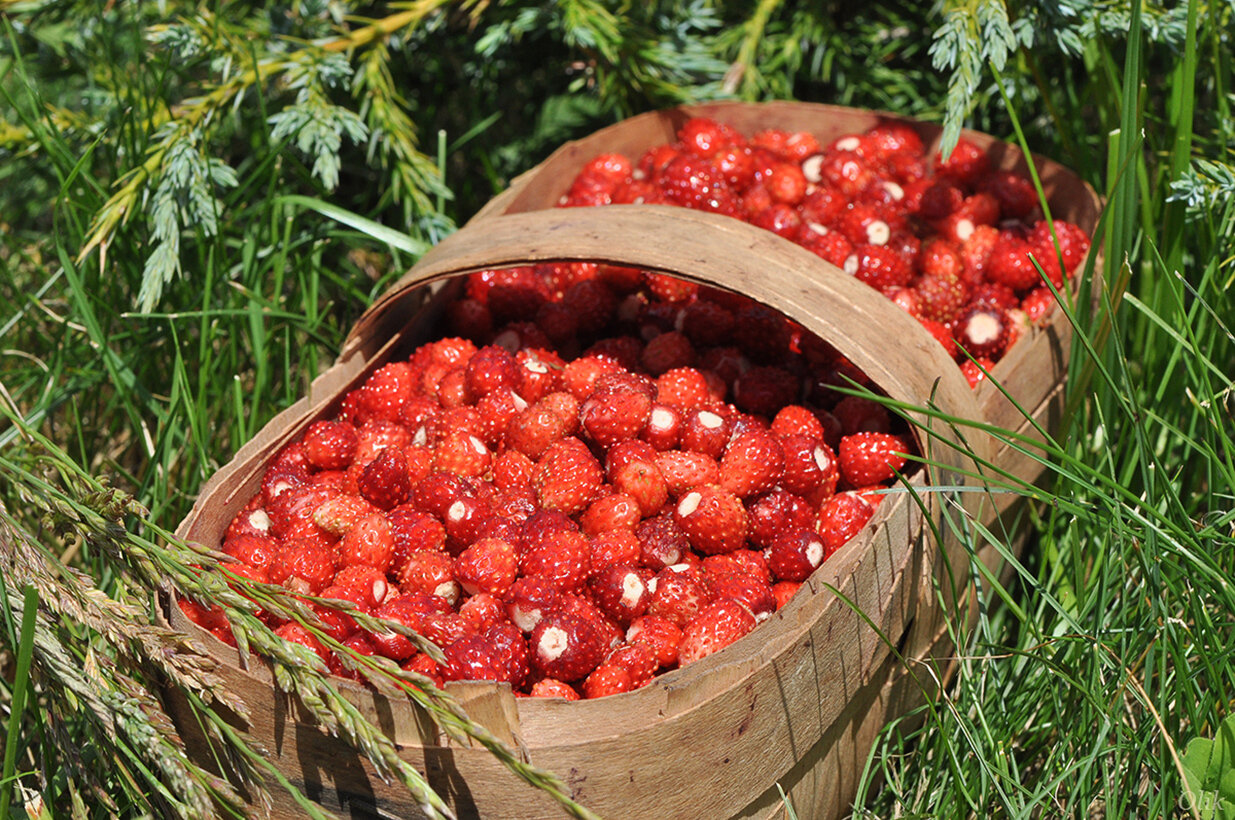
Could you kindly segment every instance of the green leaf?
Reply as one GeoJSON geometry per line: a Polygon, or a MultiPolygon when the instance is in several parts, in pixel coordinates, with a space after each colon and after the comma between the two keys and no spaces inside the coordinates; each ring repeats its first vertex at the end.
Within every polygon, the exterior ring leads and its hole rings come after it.
{"type": "Polygon", "coordinates": [[[1193,809],[1204,820],[1224,820],[1235,817],[1235,715],[1231,715],[1219,725],[1216,737],[1212,740],[1200,737],[1190,740],[1182,760],[1188,799],[1193,809]]]}

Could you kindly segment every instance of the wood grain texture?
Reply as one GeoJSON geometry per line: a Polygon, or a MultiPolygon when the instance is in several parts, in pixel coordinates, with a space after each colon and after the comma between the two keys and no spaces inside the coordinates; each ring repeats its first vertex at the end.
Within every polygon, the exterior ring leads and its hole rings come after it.
{"type": "MultiPolygon", "coordinates": [[[[1018,496],[970,491],[949,496],[934,489],[956,478],[938,473],[912,481],[925,509],[906,491],[888,495],[869,527],[825,563],[791,602],[755,631],[722,652],[660,677],[634,693],[575,703],[513,697],[508,687],[472,683],[447,686],[472,715],[533,763],[561,774],[575,798],[607,818],[769,818],[786,816],[775,785],[786,788],[799,817],[830,818],[845,814],[869,747],[886,721],[921,702],[937,684],[923,665],[952,653],[937,589],[952,611],[971,612],[970,559],[954,541],[931,542],[924,516],[937,517],[945,504],[987,523],[1015,515],[1018,496]]],[[[653,145],[671,141],[678,126],[692,115],[714,116],[749,134],[770,127],[811,131],[823,142],[890,120],[908,122],[932,145],[940,129],[887,114],[799,103],[719,103],[641,115],[564,146],[492,201],[469,225],[436,248],[371,307],[352,330],[337,364],[315,381],[308,397],[267,425],[207,486],[177,534],[212,546],[255,489],[268,459],[383,363],[425,340],[465,271],[538,261],[575,259],[647,267],[744,293],[799,321],[857,363],[890,397],[919,406],[931,400],[946,414],[1026,432],[1057,429],[1072,330],[1061,314],[1020,341],[994,369],[1009,395],[988,384],[972,392],[940,347],[916,322],[875,292],[805,250],[736,220],[669,207],[619,206],[597,209],[552,209],[581,166],[603,150],[637,156],[653,145]]],[[[274,692],[269,670],[212,638],[168,605],[165,617],[203,642],[220,661],[220,671],[253,708],[252,730],[290,778],[330,810],[352,817],[421,817],[402,789],[386,783],[344,741],[326,736],[294,703],[274,692]]],[[[564,816],[551,800],[514,777],[482,749],[448,742],[419,709],[342,680],[338,688],[390,735],[462,817],[532,818],[564,816]]],[[[1056,215],[1092,231],[1100,209],[1094,193],[1060,165],[1034,157],[1056,215]]],[[[1043,471],[1041,462],[966,430],[962,435],[981,457],[1032,483],[1043,471]]],[[[1027,160],[1015,149],[991,137],[966,131],[1003,168],[1025,170],[1027,160]]],[[[205,749],[182,702],[168,692],[179,726],[194,749],[205,749]]],[[[963,451],[941,445],[936,453],[945,469],[973,467],[963,451]]],[[[300,817],[297,806],[275,789],[272,817],[300,817]]],[[[1001,557],[990,548],[977,557],[997,574],[1007,572],[1001,557]]]]}

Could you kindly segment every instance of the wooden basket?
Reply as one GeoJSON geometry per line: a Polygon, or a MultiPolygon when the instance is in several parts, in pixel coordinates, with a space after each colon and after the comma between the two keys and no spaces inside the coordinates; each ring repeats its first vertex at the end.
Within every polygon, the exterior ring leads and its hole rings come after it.
{"type": "MultiPolygon", "coordinates": [[[[538,766],[563,776],[575,799],[605,818],[763,818],[783,815],[778,785],[789,794],[799,817],[838,817],[849,805],[875,733],[924,697],[930,675],[904,675],[905,661],[948,653],[944,619],[969,605],[970,558],[954,544],[935,545],[924,522],[939,496],[929,487],[966,483],[956,470],[975,469],[968,452],[1032,481],[1042,466],[967,430],[963,448],[947,446],[957,433],[934,422],[940,440],[928,448],[940,469],[910,482],[930,504],[925,514],[906,492],[887,497],[866,529],[825,562],[788,605],[732,646],[622,696],[575,702],[514,697],[507,685],[448,683],[471,716],[538,766]]],[[[434,317],[451,293],[429,299],[429,284],[486,268],[539,261],[586,260],[649,268],[741,292],[783,312],[835,346],[893,399],[1015,429],[1031,426],[1009,398],[988,386],[973,392],[942,348],[918,323],[876,292],[787,240],[733,219],[663,205],[549,210],[583,162],[605,149],[632,152],[671,139],[674,125],[690,113],[708,113],[748,131],[769,127],[809,129],[824,139],[866,129],[879,115],[819,106],[708,106],[641,117],[564,148],[492,203],[474,222],[436,247],[360,319],[336,365],[315,381],[305,399],[273,420],[210,481],[177,534],[184,539],[217,546],[230,519],[258,489],[264,465],[380,365],[431,337],[434,317]]],[[[382,781],[363,758],[306,719],[299,705],[276,692],[266,667],[246,660],[168,606],[172,624],[196,636],[220,661],[219,672],[252,707],[251,733],[268,748],[286,777],[331,811],[378,817],[421,817],[409,794],[382,781]]],[[[393,738],[461,817],[528,818],[563,816],[553,800],[517,779],[483,749],[448,742],[416,708],[340,679],[339,688],[393,738]]],[[[1071,334],[1061,318],[1017,343],[995,370],[1017,403],[1050,430],[1059,402],[1071,334]]],[[[1093,231],[1097,200],[1074,176],[1053,163],[1039,163],[1055,214],[1093,231]]],[[[989,524],[1001,515],[1013,495],[958,494],[970,514],[989,524]]],[[[188,743],[197,743],[192,716],[172,693],[171,706],[188,743]]],[[[274,817],[299,817],[296,805],[275,790],[274,817]]],[[[1012,168],[1019,158],[1008,148],[997,161],[1012,168]]]]}

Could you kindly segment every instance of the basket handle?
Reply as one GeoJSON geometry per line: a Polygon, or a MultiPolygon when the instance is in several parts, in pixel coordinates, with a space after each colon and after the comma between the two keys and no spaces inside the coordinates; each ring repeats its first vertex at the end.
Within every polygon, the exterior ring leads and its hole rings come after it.
{"type": "MultiPolygon", "coordinates": [[[[726,216],[663,205],[614,205],[601,208],[561,208],[491,217],[467,225],[429,251],[361,320],[344,350],[359,345],[371,325],[380,321],[409,290],[435,281],[485,269],[550,261],[591,261],[648,269],[741,293],[783,313],[834,346],[893,398],[915,408],[931,404],[949,416],[980,421],[983,417],[970,386],[941,346],[917,321],[873,289],[809,251],[770,232],[726,216]]],[[[943,466],[963,467],[973,455],[990,460],[990,439],[969,428],[963,435],[936,420],[930,427],[941,438],[958,446],[932,447],[931,460],[943,466]]],[[[927,424],[926,414],[911,413],[920,424],[927,424]]]]}

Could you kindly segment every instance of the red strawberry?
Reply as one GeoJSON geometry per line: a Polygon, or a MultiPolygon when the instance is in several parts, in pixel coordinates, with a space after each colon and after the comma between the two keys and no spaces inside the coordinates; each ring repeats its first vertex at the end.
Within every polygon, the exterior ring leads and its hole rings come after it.
{"type": "Polygon", "coordinates": [[[595,536],[602,532],[617,529],[633,530],[641,518],[641,511],[636,498],[621,492],[617,492],[602,497],[595,501],[585,510],[580,519],[583,532],[589,536],[595,536]]]}
{"type": "MultiPolygon", "coordinates": [[[[761,622],[771,615],[776,606],[770,582],[742,572],[729,571],[716,575],[709,574],[706,579],[713,602],[725,599],[731,599],[736,601],[753,614],[757,622],[761,622]]],[[[712,556],[718,558],[725,556],[712,556]]]]}
{"type": "Polygon", "coordinates": [[[678,660],[678,648],[682,635],[681,629],[667,618],[647,614],[633,622],[627,631],[626,638],[630,645],[642,647],[648,650],[660,668],[667,668],[675,666],[678,660]]]}
{"type": "Polygon", "coordinates": [[[344,566],[362,565],[374,568],[384,572],[389,569],[394,553],[394,540],[392,530],[386,516],[380,513],[373,513],[357,521],[344,537],[340,547],[341,560],[344,566]]]}
{"type": "Polygon", "coordinates": [[[1003,353],[1009,342],[1011,326],[1007,312],[998,306],[989,306],[977,305],[967,309],[957,320],[953,331],[957,344],[971,356],[997,360],[1003,353]]]}
{"type": "Polygon", "coordinates": [[[379,510],[360,496],[341,493],[330,498],[318,506],[313,513],[313,522],[324,530],[338,537],[342,537],[362,518],[379,510]]]}
{"type": "Polygon", "coordinates": [[[692,365],[696,356],[694,348],[689,339],[683,334],[675,331],[663,332],[650,339],[644,348],[640,360],[645,371],[656,376],[678,368],[686,368],[692,365]]]}
{"type": "Polygon", "coordinates": [[[1020,308],[1026,315],[1029,321],[1038,324],[1043,324],[1045,319],[1053,310],[1058,300],[1048,287],[1043,286],[1032,290],[1020,301],[1020,308]]]}
{"type": "Polygon", "coordinates": [[[716,485],[705,485],[684,494],[674,507],[674,520],[686,535],[693,547],[700,552],[710,554],[729,552],[741,548],[745,540],[749,524],[747,513],[736,495],[716,485]]]}
{"type": "Polygon", "coordinates": [[[459,606],[459,614],[465,618],[478,630],[482,632],[494,624],[501,622],[509,623],[503,600],[495,595],[485,592],[480,592],[466,598],[459,606]]]}
{"type": "Polygon", "coordinates": [[[887,432],[891,425],[891,418],[886,408],[875,400],[862,396],[851,395],[841,399],[831,412],[840,424],[844,436],[857,432],[887,432]]]}
{"type": "Polygon", "coordinates": [[[1012,219],[1025,219],[1037,209],[1039,203],[1036,191],[1032,183],[1028,178],[1010,171],[995,170],[979,182],[979,189],[992,195],[998,202],[1000,211],[1004,217],[1012,219]]]}
{"type": "Polygon", "coordinates": [[[614,649],[603,662],[602,666],[616,666],[625,669],[630,675],[636,688],[643,686],[651,680],[659,665],[658,659],[646,643],[631,643],[627,642],[614,649]]]}
{"type": "Polygon", "coordinates": [[[540,505],[545,509],[573,513],[580,512],[600,494],[604,476],[600,465],[579,439],[568,438],[551,444],[537,465],[533,477],[533,482],[540,505]]]}
{"type": "Polygon", "coordinates": [[[650,444],[658,451],[669,450],[677,447],[680,442],[684,421],[682,412],[675,407],[654,402],[647,422],[640,433],[640,438],[650,444]]]}
{"type": "Polygon", "coordinates": [[[328,470],[346,469],[354,458],[358,443],[358,436],[354,426],[342,421],[318,421],[309,426],[302,441],[305,457],[310,464],[319,469],[328,470]]]}
{"type": "Polygon", "coordinates": [[[356,393],[356,410],[360,421],[374,419],[388,421],[399,421],[401,404],[414,392],[414,379],[411,366],[406,362],[393,362],[383,366],[373,373],[356,393]]]}
{"type": "Polygon", "coordinates": [[[533,348],[523,348],[516,353],[516,360],[519,365],[517,383],[514,387],[515,392],[524,400],[531,403],[560,388],[560,375],[566,363],[555,353],[549,350],[533,348]]]}
{"type": "Polygon", "coordinates": [[[789,434],[779,437],[785,457],[785,466],[780,483],[785,490],[817,503],[834,492],[839,475],[835,454],[823,441],[800,435],[789,434]]]}
{"type": "Polygon", "coordinates": [[[685,563],[680,563],[662,569],[649,584],[653,588],[651,600],[648,605],[647,614],[665,618],[680,628],[684,626],[697,615],[700,610],[710,602],[710,595],[702,572],[685,563]]]}
{"type": "Polygon", "coordinates": [[[602,697],[634,690],[635,684],[632,675],[626,668],[614,665],[602,664],[589,674],[582,685],[584,697],[590,699],[602,697]]]}
{"type": "Polygon", "coordinates": [[[737,435],[729,442],[720,461],[721,486],[740,498],[747,498],[769,490],[780,481],[784,466],[784,454],[779,442],[774,435],[765,430],[753,429],[743,435],[737,435]]]}
{"type": "Polygon", "coordinates": [[[576,701],[581,699],[579,692],[567,683],[553,678],[544,677],[536,681],[532,686],[529,693],[531,697],[546,698],[561,698],[567,700],[576,701]]]}
{"type": "Polygon", "coordinates": [[[453,575],[467,594],[474,595],[482,592],[501,597],[508,591],[516,578],[519,560],[515,547],[507,541],[497,538],[482,538],[468,547],[453,561],[453,575]]]}
{"type": "Polygon", "coordinates": [[[401,449],[394,447],[387,447],[380,452],[375,459],[365,466],[358,479],[358,488],[362,497],[380,509],[388,510],[407,501],[411,492],[411,485],[406,457],[401,449]]]}
{"type": "Polygon", "coordinates": [[[610,355],[585,355],[569,362],[563,367],[560,378],[562,387],[580,401],[585,400],[593,392],[598,381],[605,376],[619,373],[624,368],[610,355]]]}
{"type": "Polygon", "coordinates": [[[967,360],[961,363],[960,368],[963,374],[972,388],[976,389],[980,383],[986,379],[990,370],[996,365],[991,359],[978,359],[976,360],[967,360]]]}
{"type": "Polygon", "coordinates": [[[784,406],[798,400],[801,389],[801,380],[784,368],[771,366],[756,366],[749,369],[738,377],[734,385],[733,396],[734,404],[742,411],[771,418],[784,406]]]}
{"type": "Polygon", "coordinates": [[[777,611],[787,605],[803,584],[801,582],[785,581],[779,581],[772,586],[772,591],[776,604],[777,611]]]}
{"type": "Polygon", "coordinates": [[[621,625],[628,625],[635,619],[644,614],[653,595],[649,585],[654,573],[647,568],[614,564],[600,570],[589,579],[588,586],[598,607],[621,625]]]}
{"type": "Polygon", "coordinates": [[[635,534],[639,542],[640,550],[639,561],[640,565],[659,571],[663,568],[680,562],[689,550],[690,542],[685,532],[678,526],[672,513],[667,512],[644,520],[635,528],[635,534]]]}
{"type": "Polygon", "coordinates": [[[335,574],[335,562],[332,550],[311,540],[301,539],[286,543],[276,559],[268,565],[268,582],[281,585],[298,594],[317,594],[331,583],[335,574]]]}
{"type": "Polygon", "coordinates": [[[328,663],[331,657],[330,651],[304,626],[296,622],[289,622],[275,629],[275,634],[285,641],[303,646],[310,650],[324,663],[328,663]]]}
{"type": "Polygon", "coordinates": [[[271,537],[247,533],[243,533],[225,538],[220,551],[251,567],[267,567],[275,560],[281,550],[281,546],[277,540],[271,537]]]}
{"type": "Polygon", "coordinates": [[[505,597],[506,612],[512,622],[524,632],[530,632],[546,614],[559,608],[562,594],[546,580],[535,577],[521,577],[516,580],[505,597]]]}
{"type": "Polygon", "coordinates": [[[615,471],[612,480],[614,489],[635,499],[642,514],[646,516],[655,513],[668,501],[669,495],[668,485],[655,460],[637,460],[626,463],[615,471]]]}
{"type": "Polygon", "coordinates": [[[516,415],[507,426],[505,441],[506,446],[533,459],[540,458],[550,446],[561,440],[569,433],[570,423],[548,403],[542,401],[528,407],[516,415]]]}
{"type": "Polygon", "coordinates": [[[778,436],[782,436],[791,434],[802,435],[820,441],[825,441],[825,433],[821,422],[815,413],[800,405],[788,405],[777,412],[771,423],[771,432],[778,436]]]}
{"type": "Polygon", "coordinates": [[[641,556],[641,546],[638,538],[632,529],[614,529],[599,533],[590,540],[590,562],[593,573],[597,573],[606,567],[615,564],[638,564],[641,556]]]}
{"type": "Polygon", "coordinates": [[[750,541],[756,546],[764,548],[769,547],[778,533],[788,529],[811,526],[814,522],[816,515],[816,507],[812,506],[806,499],[784,490],[778,489],[763,495],[756,499],[748,508],[750,541]]]}
{"type": "Polygon", "coordinates": [[[559,530],[545,535],[527,544],[520,560],[520,571],[524,576],[540,578],[562,592],[578,592],[582,590],[591,571],[590,562],[591,549],[586,536],[578,532],[559,530]]]}
{"type": "Polygon", "coordinates": [[[862,529],[874,513],[874,506],[858,492],[841,492],[826,500],[820,508],[815,527],[824,542],[825,555],[830,555],[846,543],[862,529]]]}
{"type": "Polygon", "coordinates": [[[1064,272],[1070,275],[1077,268],[1089,249],[1091,241],[1088,235],[1076,225],[1062,220],[1054,220],[1054,237],[1051,231],[1052,223],[1041,221],[1035,224],[1028,237],[1030,241],[1046,247],[1053,256],[1055,249],[1055,238],[1059,241],[1059,252],[1062,256],[1064,272]]]}
{"type": "Polygon", "coordinates": [[[710,484],[718,484],[720,480],[720,468],[715,459],[702,453],[679,450],[670,450],[656,455],[656,463],[665,479],[669,495],[676,497],[695,487],[710,484]]]}
{"type": "Polygon", "coordinates": [[[400,567],[398,577],[401,590],[405,593],[417,592],[435,596],[447,601],[454,602],[459,596],[460,588],[453,575],[453,564],[451,556],[444,552],[417,552],[411,554],[400,567]]]}
{"type": "Polygon", "coordinates": [[[772,541],[769,551],[769,566],[774,576],[779,580],[804,581],[821,564],[828,554],[821,537],[811,528],[799,527],[781,531],[772,541]]]}
{"type": "Polygon", "coordinates": [[[918,295],[918,308],[922,317],[945,323],[952,321],[960,312],[968,300],[968,290],[962,280],[945,275],[926,274],[919,277],[914,287],[918,295]]]}
{"type": "Polygon", "coordinates": [[[892,434],[872,433],[856,433],[842,438],[838,454],[838,460],[841,474],[847,483],[856,488],[891,481],[897,472],[902,471],[907,462],[904,454],[910,452],[911,448],[901,437],[892,434]]]}
{"type": "Polygon", "coordinates": [[[709,409],[696,409],[685,416],[682,429],[680,445],[682,450],[703,454],[715,458],[720,457],[730,439],[731,427],[727,418],[709,409]]]}
{"type": "Polygon", "coordinates": [[[709,299],[701,298],[687,304],[681,311],[678,321],[681,331],[697,348],[723,344],[730,339],[736,321],[732,311],[709,299]]]}
{"type": "Polygon", "coordinates": [[[731,644],[752,630],[756,624],[755,618],[743,605],[732,599],[723,599],[710,604],[684,627],[682,640],[679,645],[679,660],[682,665],[686,665],[709,655],[731,644]]]}
{"type": "Polygon", "coordinates": [[[1037,286],[1041,281],[1041,276],[1029,257],[1032,247],[1026,240],[1005,233],[1001,234],[999,242],[993,247],[987,262],[987,277],[991,281],[1005,285],[1017,291],[1023,291],[1037,286]]]}
{"type": "Polygon", "coordinates": [[[637,436],[649,419],[652,407],[652,398],[646,391],[623,386],[617,386],[611,389],[598,389],[581,404],[579,414],[581,427],[591,439],[603,448],[608,448],[619,442],[637,436]]]}
{"type": "Polygon", "coordinates": [[[955,183],[963,188],[970,189],[986,175],[989,169],[989,159],[984,151],[966,138],[961,137],[946,161],[936,156],[935,171],[937,175],[955,183]]]}
{"type": "Polygon", "coordinates": [[[442,673],[444,680],[474,680],[503,681],[508,679],[509,669],[502,661],[496,648],[491,641],[478,633],[466,636],[444,648],[445,662],[442,673]]]}
{"type": "Polygon", "coordinates": [[[369,611],[397,593],[395,586],[388,581],[386,574],[372,567],[359,565],[340,569],[334,580],[334,585],[354,592],[357,597],[351,598],[362,610],[369,611]]]}
{"type": "Polygon", "coordinates": [[[567,682],[578,681],[587,677],[599,664],[605,651],[600,632],[584,617],[555,611],[544,616],[532,631],[529,640],[531,668],[538,674],[567,682]]]}
{"type": "Polygon", "coordinates": [[[482,440],[471,433],[458,432],[448,435],[437,447],[433,466],[435,470],[466,477],[483,476],[491,471],[492,455],[482,440]]]}

